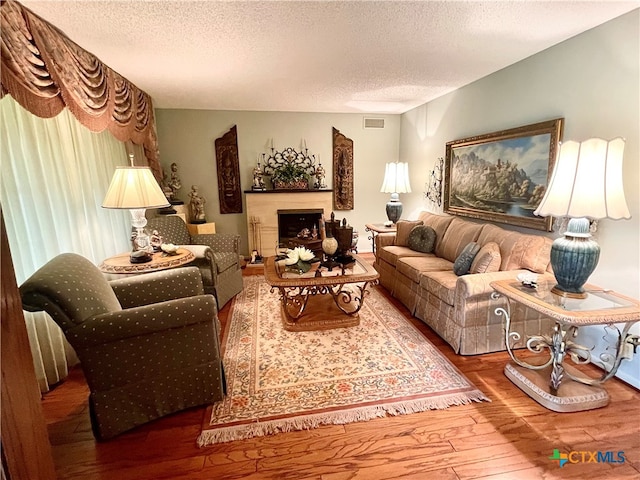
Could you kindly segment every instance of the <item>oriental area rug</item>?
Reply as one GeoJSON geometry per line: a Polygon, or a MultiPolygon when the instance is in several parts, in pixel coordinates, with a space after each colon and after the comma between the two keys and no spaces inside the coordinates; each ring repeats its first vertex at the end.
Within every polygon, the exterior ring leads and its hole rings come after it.
{"type": "Polygon", "coordinates": [[[226,342],[223,346],[223,360],[227,383],[227,397],[212,406],[197,441],[201,446],[296,430],[310,429],[327,424],[343,424],[392,415],[406,414],[488,400],[485,396],[375,289],[371,288],[360,311],[360,324],[354,327],[305,332],[292,332],[284,330],[281,318],[279,292],[272,292],[262,276],[248,276],[244,279],[244,288],[234,301],[227,328],[226,342]]]}

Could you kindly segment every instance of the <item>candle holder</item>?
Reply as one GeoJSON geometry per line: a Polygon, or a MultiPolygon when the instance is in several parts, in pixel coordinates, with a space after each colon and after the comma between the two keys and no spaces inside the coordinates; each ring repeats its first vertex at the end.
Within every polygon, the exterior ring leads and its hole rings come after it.
{"type": "Polygon", "coordinates": [[[273,146],[272,142],[270,155],[262,154],[264,167],[263,174],[271,177],[272,182],[274,189],[308,189],[309,183],[309,178],[316,175],[315,155],[309,155],[305,144],[300,152],[291,147],[287,147],[281,151],[277,151],[273,146]]]}

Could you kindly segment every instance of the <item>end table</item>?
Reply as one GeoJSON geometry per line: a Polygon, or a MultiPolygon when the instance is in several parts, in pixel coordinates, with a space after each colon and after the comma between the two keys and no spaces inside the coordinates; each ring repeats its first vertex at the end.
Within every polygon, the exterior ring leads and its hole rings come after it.
{"type": "Polygon", "coordinates": [[[372,232],[367,238],[372,241],[372,252],[375,253],[375,238],[378,234],[383,233],[394,233],[397,231],[397,227],[395,223],[387,227],[384,223],[373,223],[371,224],[365,224],[365,232],[372,232]]]}
{"type": "Polygon", "coordinates": [[[512,361],[505,366],[504,373],[509,379],[529,396],[548,409],[559,412],[572,412],[592,409],[608,405],[609,397],[605,389],[600,387],[604,382],[614,376],[622,360],[634,354],[637,339],[627,334],[631,326],[640,319],[640,301],[591,285],[584,286],[588,297],[581,299],[569,298],[550,292],[555,282],[545,279],[535,288],[528,287],[515,280],[492,281],[491,286],[495,291],[492,297],[496,299],[503,295],[508,299],[506,308],[500,307],[495,308],[495,313],[505,318],[505,344],[512,361]],[[591,349],[573,342],[579,327],[588,325],[609,325],[617,334],[615,353],[609,356],[613,366],[599,378],[587,378],[579,371],[563,363],[568,355],[575,364],[585,364],[591,361],[591,349]],[[520,333],[510,331],[511,321],[510,302],[518,302],[556,321],[553,332],[529,337],[525,343],[528,350],[541,355],[542,361],[531,363],[517,357],[513,352],[514,343],[520,339],[520,333]],[[624,324],[621,330],[616,323],[624,324]]]}
{"type": "Polygon", "coordinates": [[[117,274],[130,274],[145,273],[167,269],[185,265],[195,260],[195,255],[190,250],[183,248],[179,248],[176,255],[168,255],[163,252],[155,252],[151,261],[144,263],[132,264],[129,259],[131,252],[122,253],[106,259],[99,265],[99,269],[104,273],[117,274]]]}

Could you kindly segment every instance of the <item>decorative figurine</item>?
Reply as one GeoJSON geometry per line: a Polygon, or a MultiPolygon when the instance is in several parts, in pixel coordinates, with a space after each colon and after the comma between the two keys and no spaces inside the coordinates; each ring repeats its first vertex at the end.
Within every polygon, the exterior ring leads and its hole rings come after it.
{"type": "Polygon", "coordinates": [[[156,252],[160,251],[163,240],[161,236],[157,230],[153,230],[151,235],[150,238],[150,242],[151,246],[155,252],[156,252]]]}
{"type": "Polygon", "coordinates": [[[263,180],[263,174],[260,162],[258,162],[256,167],[253,170],[253,181],[252,190],[262,191],[266,190],[265,184],[263,180]]]}
{"type": "Polygon", "coordinates": [[[173,205],[180,205],[185,203],[177,198],[177,193],[182,187],[180,179],[177,172],[177,165],[175,162],[171,164],[171,176],[169,181],[167,185],[171,189],[172,193],[170,203],[173,205]]]}
{"type": "Polygon", "coordinates": [[[317,189],[324,189],[328,186],[324,183],[325,177],[325,171],[324,167],[322,167],[321,163],[318,163],[318,165],[315,170],[314,175],[316,177],[316,181],[314,184],[314,188],[317,189]]]}
{"type": "Polygon", "coordinates": [[[192,185],[191,190],[188,194],[190,198],[189,208],[190,216],[190,223],[195,224],[201,224],[206,223],[205,212],[204,207],[206,200],[199,194],[197,185],[192,185]]]}
{"type": "MultiPolygon", "coordinates": [[[[171,204],[174,198],[174,193],[172,189],[169,184],[170,182],[167,175],[166,170],[165,172],[163,168],[163,176],[162,180],[161,185],[162,190],[168,202],[171,204]]],[[[178,211],[170,205],[169,206],[161,208],[158,211],[159,214],[163,215],[174,214],[178,211]]]]}

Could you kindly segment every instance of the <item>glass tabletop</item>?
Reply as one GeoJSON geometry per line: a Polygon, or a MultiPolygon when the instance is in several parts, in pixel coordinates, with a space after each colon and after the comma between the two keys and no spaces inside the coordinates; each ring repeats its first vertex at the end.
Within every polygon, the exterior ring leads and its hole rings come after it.
{"type": "Polygon", "coordinates": [[[576,311],[574,312],[612,309],[630,307],[634,305],[634,303],[614,293],[613,291],[596,287],[589,287],[585,288],[586,298],[581,299],[577,298],[570,298],[556,294],[551,291],[555,283],[544,281],[535,288],[523,285],[519,282],[514,282],[510,285],[520,292],[535,298],[549,304],[563,309],[567,311],[576,311]]]}
{"type": "Polygon", "coordinates": [[[267,257],[264,270],[266,281],[272,286],[280,288],[294,287],[338,285],[351,283],[370,282],[376,281],[379,275],[375,268],[356,254],[351,254],[355,262],[345,265],[344,272],[342,266],[335,266],[330,270],[323,266],[318,262],[312,263],[309,271],[301,274],[295,271],[289,271],[282,260],[276,261],[276,257],[267,257]]]}
{"type": "Polygon", "coordinates": [[[298,278],[296,279],[306,278],[329,277],[358,275],[367,273],[368,269],[362,264],[359,258],[352,256],[354,262],[344,265],[344,273],[341,265],[335,265],[331,270],[321,265],[320,261],[313,262],[309,271],[304,273],[300,273],[286,266],[283,260],[275,260],[275,270],[280,278],[298,278]]]}

